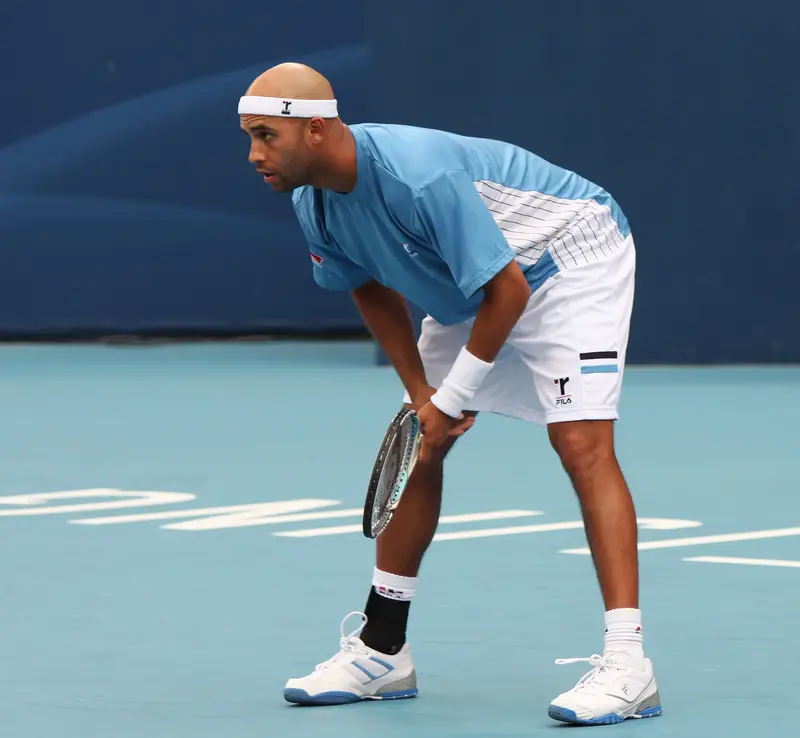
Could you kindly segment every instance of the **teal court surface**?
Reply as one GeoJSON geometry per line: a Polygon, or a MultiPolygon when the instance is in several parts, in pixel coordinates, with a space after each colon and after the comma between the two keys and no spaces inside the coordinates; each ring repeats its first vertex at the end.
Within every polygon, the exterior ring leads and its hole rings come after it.
{"type": "MultiPolygon", "coordinates": [[[[403,396],[391,368],[375,367],[370,343],[264,343],[132,347],[11,345],[0,348],[1,459],[0,520],[0,722],[3,738],[351,738],[355,736],[555,736],[568,729],[546,717],[548,702],[588,670],[588,664],[555,666],[555,658],[588,657],[602,649],[602,609],[573,494],[542,429],[504,418],[483,416],[455,449],[446,468],[444,517],[425,563],[408,630],[419,675],[419,699],[324,708],[294,708],[281,699],[285,679],[304,674],[337,651],[341,618],[363,607],[371,577],[374,545],[358,532],[366,482],[383,430],[403,396]]],[[[797,419],[800,408],[800,369],[742,368],[632,368],[627,372],[617,448],[639,509],[645,648],[654,662],[664,708],[663,717],[589,729],[633,736],[737,737],[796,735],[800,685],[800,458],[797,419]]]]}

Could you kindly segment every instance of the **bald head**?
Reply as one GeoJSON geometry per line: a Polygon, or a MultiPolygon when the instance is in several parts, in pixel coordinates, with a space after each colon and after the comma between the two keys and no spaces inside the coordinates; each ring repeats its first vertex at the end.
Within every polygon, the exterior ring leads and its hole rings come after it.
{"type": "Polygon", "coordinates": [[[336,102],[320,103],[336,100],[331,84],[322,74],[303,64],[290,62],[277,65],[260,74],[248,87],[245,98],[262,98],[255,104],[239,105],[241,126],[251,139],[250,160],[276,191],[289,192],[302,185],[312,184],[316,187],[330,186],[348,192],[354,185],[357,167],[355,142],[348,128],[339,117],[336,102]]]}
{"type": "Polygon", "coordinates": [[[321,74],[312,68],[303,64],[290,62],[277,65],[265,71],[253,81],[247,91],[247,95],[271,97],[316,100],[334,100],[334,92],[328,80],[321,74]]]}

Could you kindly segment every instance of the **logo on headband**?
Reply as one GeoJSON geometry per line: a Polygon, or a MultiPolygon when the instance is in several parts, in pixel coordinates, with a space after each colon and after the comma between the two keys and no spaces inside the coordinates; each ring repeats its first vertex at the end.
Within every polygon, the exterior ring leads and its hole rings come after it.
{"type": "Polygon", "coordinates": [[[283,101],[283,105],[284,107],[282,111],[281,112],[282,115],[291,115],[290,109],[291,105],[291,101],[283,101]]]}

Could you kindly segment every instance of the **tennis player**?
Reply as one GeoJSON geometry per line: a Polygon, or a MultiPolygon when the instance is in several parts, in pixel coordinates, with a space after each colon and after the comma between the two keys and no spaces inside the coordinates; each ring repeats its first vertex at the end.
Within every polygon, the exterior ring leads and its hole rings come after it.
{"type": "Polygon", "coordinates": [[[405,389],[404,403],[417,411],[425,432],[422,453],[393,520],[378,540],[373,582],[357,627],[348,634],[342,621],[341,650],[306,676],[288,680],[283,695],[291,703],[330,705],[369,699],[397,699],[417,696],[416,674],[406,633],[410,604],[416,593],[420,565],[438,524],[445,455],[481,412],[497,413],[544,426],[577,495],[604,603],[604,649],[586,660],[592,668],[575,687],[557,696],[548,708],[552,719],[577,724],[599,724],[662,714],[652,663],[644,654],[639,592],[636,513],[615,453],[614,438],[634,293],[635,251],[630,226],[616,201],[599,186],[511,144],[406,126],[343,123],[330,83],[315,70],[292,62],[271,68],[256,79],[239,101],[240,125],[250,138],[249,160],[275,191],[291,193],[297,217],[308,242],[314,278],[322,288],[349,291],[368,327],[390,359],[405,389]],[[426,312],[418,342],[407,307],[406,298],[426,312]]]}

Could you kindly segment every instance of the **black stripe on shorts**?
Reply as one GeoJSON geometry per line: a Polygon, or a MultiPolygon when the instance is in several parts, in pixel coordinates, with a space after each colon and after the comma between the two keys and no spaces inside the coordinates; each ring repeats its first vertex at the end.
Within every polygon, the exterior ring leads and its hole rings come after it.
{"type": "Polygon", "coordinates": [[[599,351],[595,352],[581,353],[580,356],[580,360],[605,359],[614,359],[618,358],[618,351],[599,351]]]}

